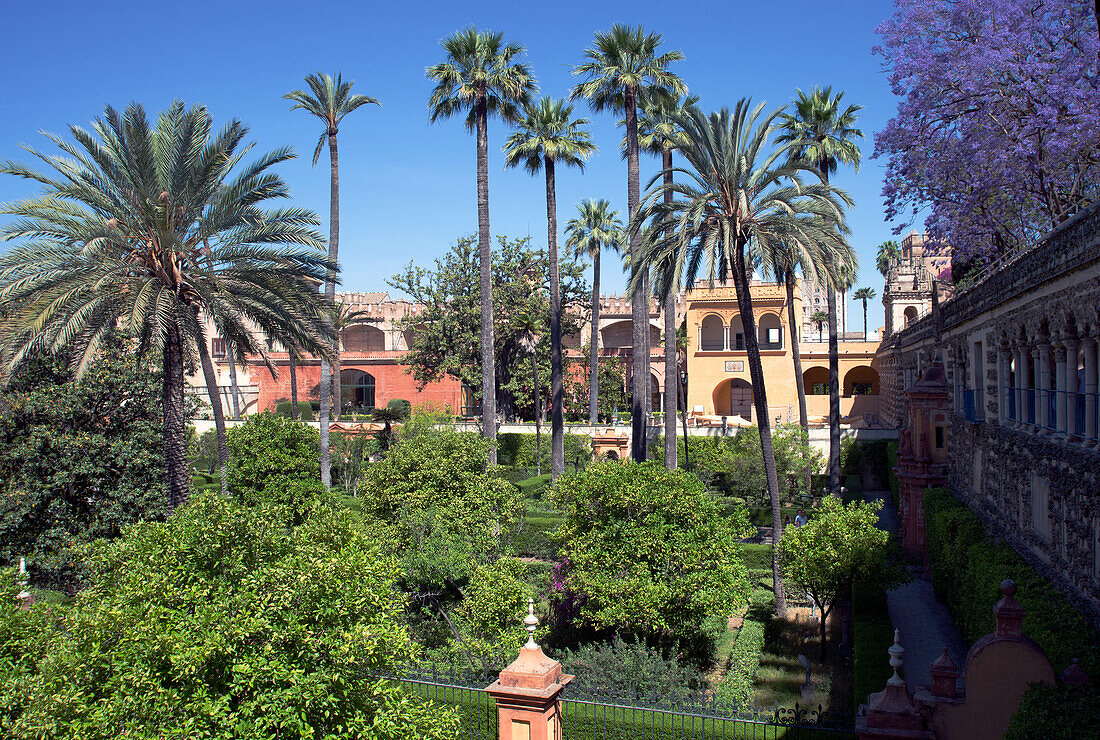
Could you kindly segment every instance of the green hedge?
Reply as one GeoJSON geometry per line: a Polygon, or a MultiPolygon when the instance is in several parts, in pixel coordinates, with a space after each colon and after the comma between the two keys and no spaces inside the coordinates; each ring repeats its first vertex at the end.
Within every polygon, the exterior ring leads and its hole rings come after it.
{"type": "Polygon", "coordinates": [[[732,649],[727,673],[717,688],[716,697],[718,703],[733,707],[739,707],[752,703],[754,681],[759,667],[765,639],[765,622],[760,620],[768,618],[766,612],[762,614],[760,609],[752,608],[745,617],[732,649]]]}
{"type": "MultiPolygon", "coordinates": [[[[497,434],[497,459],[499,464],[507,466],[532,467],[536,464],[536,433],[517,433],[511,432],[497,434]]],[[[586,435],[564,434],[564,457],[567,471],[572,471],[578,459],[581,467],[585,467],[591,458],[590,438],[586,435]]],[[[551,436],[548,424],[541,439],[541,452],[544,464],[550,460],[551,448],[551,436]]]]}
{"type": "MultiPolygon", "coordinates": [[[[314,421],[314,416],[313,409],[310,402],[298,401],[299,420],[304,421],[314,421]]],[[[287,418],[291,418],[293,405],[290,401],[277,403],[275,414],[287,418]]]]}
{"type": "Polygon", "coordinates": [[[900,505],[900,483],[894,471],[897,464],[898,442],[891,440],[886,444],[887,474],[888,486],[896,510],[900,505]]]}
{"type": "Polygon", "coordinates": [[[932,582],[938,596],[948,607],[969,643],[996,629],[992,607],[1000,597],[999,585],[1004,578],[1012,578],[1018,585],[1017,599],[1025,609],[1024,634],[1044,649],[1057,673],[1066,668],[1074,658],[1078,658],[1083,669],[1091,676],[1100,676],[1100,636],[1066,598],[1007,545],[993,541],[983,527],[978,517],[946,490],[936,489],[925,492],[926,547],[929,554],[932,582]]]}
{"type": "Polygon", "coordinates": [[[1025,693],[1019,706],[1010,723],[1005,735],[1006,740],[1076,740],[1096,735],[1100,722],[1100,687],[1093,686],[1085,687],[1032,685],[1025,693]]]}
{"type": "Polygon", "coordinates": [[[853,633],[853,693],[855,706],[865,702],[870,694],[884,689],[893,672],[887,661],[887,651],[893,642],[893,625],[888,614],[886,592],[880,588],[874,588],[861,584],[855,584],[852,589],[853,633]]]}
{"type": "Polygon", "coordinates": [[[541,498],[546,487],[550,482],[552,476],[548,473],[518,481],[515,484],[527,498],[541,498]]]}

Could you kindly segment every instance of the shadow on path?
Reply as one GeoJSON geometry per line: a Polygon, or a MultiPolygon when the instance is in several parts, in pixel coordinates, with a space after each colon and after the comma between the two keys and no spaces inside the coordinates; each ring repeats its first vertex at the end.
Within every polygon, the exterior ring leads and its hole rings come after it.
{"type": "MultiPolygon", "coordinates": [[[[909,691],[915,691],[918,685],[930,683],[930,668],[946,646],[950,656],[959,668],[963,669],[968,646],[945,606],[936,599],[931,583],[923,577],[919,569],[915,569],[910,583],[887,592],[888,611],[892,623],[900,632],[900,643],[905,650],[903,674],[909,691]]],[[[879,526],[896,534],[899,530],[899,518],[888,491],[866,491],[863,498],[868,502],[879,500],[884,503],[879,515],[879,526]]]]}

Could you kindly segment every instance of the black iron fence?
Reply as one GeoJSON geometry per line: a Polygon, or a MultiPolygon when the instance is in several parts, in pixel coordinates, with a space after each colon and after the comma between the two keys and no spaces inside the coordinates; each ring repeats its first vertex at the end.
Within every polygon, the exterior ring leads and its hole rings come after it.
{"type": "MultiPolygon", "coordinates": [[[[575,683],[567,686],[561,697],[563,740],[741,740],[836,740],[855,737],[851,711],[833,712],[818,706],[748,706],[736,708],[716,702],[706,694],[688,699],[630,698],[575,683]]],[[[392,679],[401,683],[408,694],[457,709],[460,720],[459,738],[472,740],[499,740],[496,702],[483,690],[498,677],[494,674],[472,674],[431,666],[406,668],[392,679]]]]}

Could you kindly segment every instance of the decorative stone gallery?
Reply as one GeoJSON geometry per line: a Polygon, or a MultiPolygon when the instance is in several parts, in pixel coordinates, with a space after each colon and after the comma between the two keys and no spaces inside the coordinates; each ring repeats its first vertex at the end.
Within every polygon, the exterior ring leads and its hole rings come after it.
{"type": "Polygon", "coordinates": [[[888,337],[877,355],[882,390],[881,409],[885,423],[903,430],[898,473],[903,482],[903,524],[908,547],[924,523],[905,522],[905,488],[936,484],[939,474],[996,535],[1006,540],[1100,626],[1100,310],[1100,204],[1062,225],[1035,247],[1015,257],[932,309],[930,314],[888,337]],[[931,430],[942,437],[942,455],[937,461],[935,436],[926,455],[921,449],[931,430]],[[945,428],[937,432],[920,420],[939,413],[945,428]],[[927,392],[933,379],[941,397],[933,403],[927,392]]]}

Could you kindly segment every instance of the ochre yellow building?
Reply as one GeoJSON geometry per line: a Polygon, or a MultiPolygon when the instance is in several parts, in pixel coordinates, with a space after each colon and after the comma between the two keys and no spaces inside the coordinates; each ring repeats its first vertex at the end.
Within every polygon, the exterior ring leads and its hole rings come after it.
{"type": "MultiPolygon", "coordinates": [[[[724,415],[731,424],[755,423],[752,388],[745,347],[744,331],[733,285],[695,288],[686,294],[686,323],[688,343],[688,412],[699,420],[708,419],[720,423],[724,415]]],[[[786,288],[781,285],[753,280],[750,288],[771,421],[798,421],[798,403],[788,321],[786,288]]],[[[879,379],[874,360],[879,341],[842,341],[839,345],[842,422],[853,426],[875,426],[878,422],[879,379]]],[[[808,416],[811,424],[827,422],[828,408],[828,345],[816,336],[799,336],[800,356],[806,388],[808,416]]],[[[796,321],[802,322],[801,281],[797,281],[794,292],[796,321]]]]}

